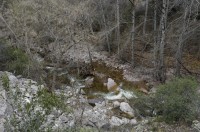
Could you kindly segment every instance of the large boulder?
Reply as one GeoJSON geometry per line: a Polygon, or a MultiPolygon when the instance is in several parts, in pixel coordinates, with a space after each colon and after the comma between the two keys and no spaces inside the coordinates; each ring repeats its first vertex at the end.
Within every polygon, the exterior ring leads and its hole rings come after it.
{"type": "MultiPolygon", "coordinates": [[[[80,110],[76,111],[80,114],[78,117],[82,119],[82,124],[87,126],[91,126],[100,128],[104,126],[109,123],[109,116],[106,114],[109,112],[109,108],[105,106],[103,105],[105,104],[101,104],[97,105],[97,103],[95,107],[91,109],[92,108],[86,108],[83,110],[83,114],[81,115],[80,112],[81,114],[80,110]]],[[[77,114],[75,115],[77,116],[77,114]]]]}
{"type": "Polygon", "coordinates": [[[125,113],[131,118],[134,117],[134,111],[130,106],[128,103],[124,102],[120,103],[120,110],[125,113]]]}
{"type": "Polygon", "coordinates": [[[193,128],[195,132],[200,132],[200,122],[198,120],[194,120],[192,125],[192,129],[193,128]]]}
{"type": "MultiPolygon", "coordinates": [[[[3,132],[4,130],[4,124],[6,120],[5,121],[6,113],[7,106],[6,99],[6,95],[5,90],[1,89],[0,96],[0,131],[3,132]]],[[[0,86],[1,88],[3,87],[1,86],[0,86]]]]}
{"type": "Polygon", "coordinates": [[[111,127],[112,126],[120,126],[125,122],[117,117],[113,116],[112,117],[110,120],[111,127]]]}
{"type": "Polygon", "coordinates": [[[108,77],[107,87],[108,91],[114,92],[119,90],[119,88],[117,84],[113,79],[109,78],[108,77]]]}

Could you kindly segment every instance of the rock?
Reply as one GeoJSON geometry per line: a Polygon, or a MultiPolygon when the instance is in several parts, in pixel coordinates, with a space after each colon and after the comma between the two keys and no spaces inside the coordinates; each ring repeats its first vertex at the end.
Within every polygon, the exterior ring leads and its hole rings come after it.
{"type": "Polygon", "coordinates": [[[8,107],[7,102],[6,104],[7,97],[6,96],[6,92],[0,84],[0,90],[1,88],[0,95],[0,131],[3,132],[4,132],[4,123],[6,122],[5,118],[7,113],[6,112],[8,111],[6,111],[8,107]]]}
{"type": "Polygon", "coordinates": [[[120,126],[125,122],[117,117],[113,116],[112,117],[109,122],[110,122],[111,126],[120,126]]]}
{"type": "Polygon", "coordinates": [[[151,94],[155,94],[157,90],[155,87],[152,87],[149,92],[151,94]]]}
{"type": "MultiPolygon", "coordinates": [[[[97,106],[92,109],[91,108],[84,110],[84,112],[82,116],[82,124],[85,125],[91,125],[95,127],[95,125],[99,128],[100,128],[106,124],[109,123],[109,119],[108,114],[107,116],[108,111],[107,107],[101,107],[97,106]]],[[[80,109],[79,111],[76,111],[80,113],[80,109]]],[[[80,118],[79,116],[78,118],[80,118]]]]}
{"type": "Polygon", "coordinates": [[[80,89],[80,94],[85,95],[86,95],[86,92],[82,89],[80,89]]]}
{"type": "Polygon", "coordinates": [[[122,118],[123,124],[127,124],[131,121],[130,120],[126,118],[122,118]]]}
{"type": "Polygon", "coordinates": [[[128,103],[124,102],[123,101],[120,105],[120,110],[127,114],[131,117],[134,117],[134,111],[130,106],[128,103]]]}
{"type": "Polygon", "coordinates": [[[118,100],[123,98],[123,94],[124,93],[120,92],[117,94],[116,94],[113,92],[106,94],[106,96],[104,98],[108,100],[118,100]]]}
{"type": "Polygon", "coordinates": [[[192,127],[196,132],[200,132],[200,122],[198,120],[194,120],[192,126],[192,127]]]}
{"type": "Polygon", "coordinates": [[[71,127],[75,126],[75,120],[71,120],[68,124],[69,127],[71,127]]]}
{"type": "Polygon", "coordinates": [[[63,123],[64,123],[68,122],[68,119],[65,114],[62,114],[59,118],[59,120],[63,123]]]}
{"type": "Polygon", "coordinates": [[[117,84],[113,79],[109,78],[108,77],[107,88],[109,91],[118,91],[119,89],[118,85],[117,84]]]}
{"type": "Polygon", "coordinates": [[[51,114],[47,116],[47,121],[51,121],[54,120],[55,116],[52,114],[51,114]]]}
{"type": "Polygon", "coordinates": [[[140,88],[139,90],[144,93],[147,94],[148,94],[148,91],[144,88],[140,88]]]}
{"type": "Polygon", "coordinates": [[[137,124],[137,120],[135,119],[131,119],[130,122],[131,125],[136,125],[137,124]]]}
{"type": "Polygon", "coordinates": [[[121,91],[123,95],[126,99],[137,98],[138,98],[133,92],[124,90],[122,89],[120,89],[120,93],[121,91]]]}
{"type": "Polygon", "coordinates": [[[85,80],[85,86],[87,87],[91,87],[94,81],[94,77],[87,77],[85,80]]]}
{"type": "Polygon", "coordinates": [[[88,103],[93,106],[97,103],[101,103],[105,100],[102,98],[96,98],[92,99],[88,99],[88,103]]]}
{"type": "Polygon", "coordinates": [[[37,94],[38,90],[38,86],[32,85],[31,86],[31,91],[33,94],[37,94]]]}
{"type": "Polygon", "coordinates": [[[6,74],[8,75],[10,87],[15,87],[17,85],[18,81],[17,77],[15,77],[15,76],[11,74],[10,75],[6,74]]]}
{"type": "Polygon", "coordinates": [[[116,101],[114,101],[113,104],[114,108],[119,107],[120,106],[120,102],[116,101]]]}
{"type": "Polygon", "coordinates": [[[146,120],[143,120],[135,126],[134,125],[135,132],[149,132],[148,127],[149,120],[145,119],[146,120]]]}
{"type": "Polygon", "coordinates": [[[106,131],[108,131],[112,128],[111,127],[110,123],[108,123],[104,125],[100,128],[106,131]]]}

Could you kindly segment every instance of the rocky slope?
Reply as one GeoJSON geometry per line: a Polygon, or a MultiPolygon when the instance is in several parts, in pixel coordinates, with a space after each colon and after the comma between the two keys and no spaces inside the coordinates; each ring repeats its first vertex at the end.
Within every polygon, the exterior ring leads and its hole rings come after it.
{"type": "Polygon", "coordinates": [[[55,91],[55,95],[44,92],[45,87],[32,80],[14,76],[12,73],[6,72],[0,72],[1,81],[0,85],[1,93],[0,103],[1,102],[0,108],[1,112],[0,121],[0,131],[63,131],[72,130],[79,131],[83,130],[88,131],[134,131],[138,132],[163,131],[179,131],[177,132],[186,131],[199,131],[200,127],[200,123],[198,121],[194,121],[193,128],[187,128],[189,127],[175,125],[171,126],[161,122],[156,122],[155,118],[139,118],[135,108],[130,107],[129,103],[127,99],[115,100],[111,101],[106,99],[100,100],[92,101],[88,99],[83,95],[78,93],[77,89],[81,86],[79,82],[74,82],[73,87],[67,86],[62,89],[55,91]],[[53,101],[57,101],[56,104],[58,105],[48,105],[53,103],[47,100],[53,101]],[[62,100],[59,100],[59,97],[62,97],[62,100]],[[63,108],[58,104],[62,104],[63,108]],[[49,98],[42,98],[46,96],[49,98]],[[50,106],[52,107],[45,107],[50,106]]]}

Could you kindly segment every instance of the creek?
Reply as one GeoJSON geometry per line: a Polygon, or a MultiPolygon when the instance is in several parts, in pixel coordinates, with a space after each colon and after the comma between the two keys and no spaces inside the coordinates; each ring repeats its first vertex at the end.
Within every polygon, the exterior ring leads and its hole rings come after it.
{"type": "MultiPolygon", "coordinates": [[[[81,72],[75,68],[67,68],[63,65],[57,69],[56,86],[58,88],[63,88],[67,86],[68,85],[72,85],[70,86],[74,87],[80,91],[85,94],[88,99],[105,98],[103,99],[113,100],[125,98],[129,99],[134,97],[138,97],[133,93],[137,93],[137,91],[135,87],[133,82],[126,81],[123,77],[123,71],[120,69],[110,67],[106,66],[107,65],[102,62],[94,62],[93,61],[92,66],[94,70],[90,71],[87,72],[89,73],[84,73],[88,76],[83,76],[81,77],[77,75],[77,71],[81,72]],[[119,87],[119,90],[110,92],[107,87],[106,84],[109,78],[116,82],[116,87],[119,87]]],[[[49,88],[51,84],[48,82],[52,82],[53,78],[53,73],[52,71],[53,67],[45,66],[47,67],[45,68],[49,70],[47,77],[46,82],[49,86],[49,88]]],[[[83,65],[87,65],[89,64],[85,64],[83,65]]]]}

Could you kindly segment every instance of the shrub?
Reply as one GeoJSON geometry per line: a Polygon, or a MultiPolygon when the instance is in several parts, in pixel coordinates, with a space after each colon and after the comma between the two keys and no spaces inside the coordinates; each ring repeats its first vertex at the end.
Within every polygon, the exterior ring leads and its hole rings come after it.
{"type": "Polygon", "coordinates": [[[9,79],[7,74],[3,74],[1,78],[2,80],[2,84],[5,90],[8,91],[9,89],[9,79]]]}
{"type": "Polygon", "coordinates": [[[199,103],[197,102],[198,100],[197,90],[198,82],[191,78],[175,78],[170,82],[166,84],[160,86],[157,92],[155,97],[156,101],[156,106],[155,106],[158,112],[158,114],[162,115],[163,119],[167,122],[169,123],[172,121],[183,121],[188,123],[192,121],[197,115],[199,106],[197,104],[199,103]]]}
{"type": "Polygon", "coordinates": [[[54,93],[49,92],[47,89],[43,89],[39,91],[38,94],[38,100],[41,106],[45,109],[47,113],[51,111],[54,108],[62,110],[64,112],[69,112],[71,111],[66,105],[64,102],[65,100],[64,101],[65,96],[63,95],[59,96],[54,93]]]}
{"type": "Polygon", "coordinates": [[[153,106],[154,101],[154,97],[152,96],[140,95],[139,97],[135,99],[135,98],[131,100],[130,99],[131,103],[130,105],[134,108],[134,107],[139,111],[137,111],[139,115],[146,117],[147,116],[153,116],[154,104],[153,106]]]}
{"type": "Polygon", "coordinates": [[[14,72],[17,74],[24,74],[25,69],[26,70],[29,63],[29,59],[27,55],[21,50],[17,48],[9,47],[7,47],[4,52],[4,53],[7,57],[8,61],[7,59],[6,67],[9,71],[14,72]]]}
{"type": "Polygon", "coordinates": [[[33,58],[32,58],[26,54],[23,50],[6,45],[5,45],[2,53],[0,50],[0,60],[2,55],[3,57],[3,69],[1,70],[4,70],[12,72],[18,75],[23,75],[23,76],[31,78],[39,82],[40,80],[41,82],[41,78],[40,78],[42,75],[43,74],[42,69],[43,64],[38,62],[33,58]]]}

